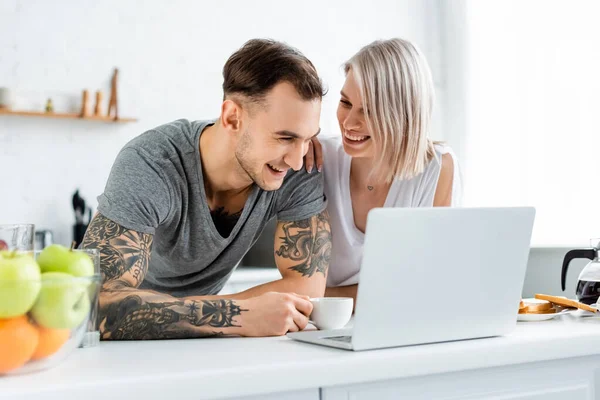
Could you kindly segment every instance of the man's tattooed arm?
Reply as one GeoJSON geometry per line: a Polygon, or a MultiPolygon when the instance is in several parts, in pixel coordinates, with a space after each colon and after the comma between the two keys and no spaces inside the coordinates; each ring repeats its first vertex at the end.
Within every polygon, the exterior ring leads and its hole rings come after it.
{"type": "Polygon", "coordinates": [[[134,339],[162,339],[185,338],[228,335],[241,333],[239,318],[247,310],[242,308],[238,302],[230,299],[215,300],[199,297],[177,298],[153,291],[138,289],[148,270],[153,238],[151,234],[146,234],[127,229],[98,213],[91,222],[82,241],[81,248],[94,248],[99,249],[102,278],[102,284],[99,303],[99,327],[103,339],[121,340],[134,339]]]}
{"type": "Polygon", "coordinates": [[[102,279],[103,284],[119,283],[127,286],[138,287],[146,275],[154,236],[127,229],[98,213],[89,224],[80,247],[85,248],[96,248],[100,253],[100,259],[102,279]]]}
{"type": "Polygon", "coordinates": [[[276,240],[276,249],[275,253],[280,259],[276,259],[278,263],[285,264],[287,268],[309,278],[316,274],[322,274],[324,278],[327,276],[331,253],[331,230],[329,224],[329,216],[327,210],[309,219],[291,222],[279,222],[278,229],[279,236],[276,240]]]}
{"type": "Polygon", "coordinates": [[[153,292],[140,290],[132,291],[116,291],[110,290],[104,292],[100,302],[100,327],[102,338],[116,340],[167,339],[222,336],[241,326],[236,323],[236,319],[244,310],[232,300],[196,300],[181,298],[174,298],[153,292]]]}
{"type": "Polygon", "coordinates": [[[270,291],[281,292],[290,292],[311,297],[320,297],[324,295],[326,284],[326,280],[331,254],[332,239],[328,212],[323,212],[307,219],[298,221],[279,221],[275,232],[274,253],[277,266],[282,276],[282,279],[255,287],[228,297],[236,299],[247,299],[270,291]]]}

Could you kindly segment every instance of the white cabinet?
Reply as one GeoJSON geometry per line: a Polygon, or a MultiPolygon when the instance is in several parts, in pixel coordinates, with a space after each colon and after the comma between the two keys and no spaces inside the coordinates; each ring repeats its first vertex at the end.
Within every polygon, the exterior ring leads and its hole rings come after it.
{"type": "Polygon", "coordinates": [[[394,386],[385,387],[381,386],[373,388],[353,389],[339,390],[341,389],[324,390],[322,400],[369,400],[376,399],[380,400],[391,399],[416,399],[439,400],[456,400],[460,399],[467,400],[583,400],[592,399],[590,389],[587,385],[548,389],[542,389],[534,391],[521,393],[515,392],[503,392],[491,393],[480,395],[456,395],[449,393],[435,397],[429,397],[431,394],[423,395],[420,393],[407,393],[394,386]]]}
{"type": "Polygon", "coordinates": [[[505,367],[419,377],[328,388],[322,390],[322,400],[367,400],[376,399],[380,400],[395,399],[428,400],[585,400],[600,399],[600,393],[595,397],[596,371],[600,371],[599,360],[585,357],[544,363],[526,364],[505,367]]]}

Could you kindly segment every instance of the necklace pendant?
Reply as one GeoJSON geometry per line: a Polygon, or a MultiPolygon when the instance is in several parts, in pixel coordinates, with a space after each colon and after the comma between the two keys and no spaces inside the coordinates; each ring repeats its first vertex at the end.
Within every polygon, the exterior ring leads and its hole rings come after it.
{"type": "Polygon", "coordinates": [[[372,186],[367,186],[368,190],[371,191],[375,188],[372,186]]]}

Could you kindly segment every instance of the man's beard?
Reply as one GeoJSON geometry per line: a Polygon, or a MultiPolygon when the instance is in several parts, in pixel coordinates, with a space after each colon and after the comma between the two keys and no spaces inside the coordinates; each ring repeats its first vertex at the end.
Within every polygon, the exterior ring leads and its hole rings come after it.
{"type": "Polygon", "coordinates": [[[264,190],[273,190],[266,187],[264,182],[258,174],[254,172],[252,166],[256,164],[250,157],[252,140],[248,131],[245,131],[242,135],[235,152],[235,156],[239,166],[241,170],[240,173],[244,173],[257,185],[264,190]]]}

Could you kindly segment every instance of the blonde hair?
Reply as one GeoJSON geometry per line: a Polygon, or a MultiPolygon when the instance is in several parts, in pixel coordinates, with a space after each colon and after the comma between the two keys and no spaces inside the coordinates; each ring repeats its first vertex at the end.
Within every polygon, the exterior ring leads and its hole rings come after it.
{"type": "Polygon", "coordinates": [[[423,172],[426,165],[435,155],[434,144],[428,137],[434,98],[434,89],[430,69],[425,58],[415,45],[405,40],[396,38],[376,41],[364,47],[343,65],[346,75],[351,69],[356,80],[361,94],[367,127],[374,142],[377,155],[372,175],[379,181],[391,182],[394,178],[409,179],[423,172]]]}

